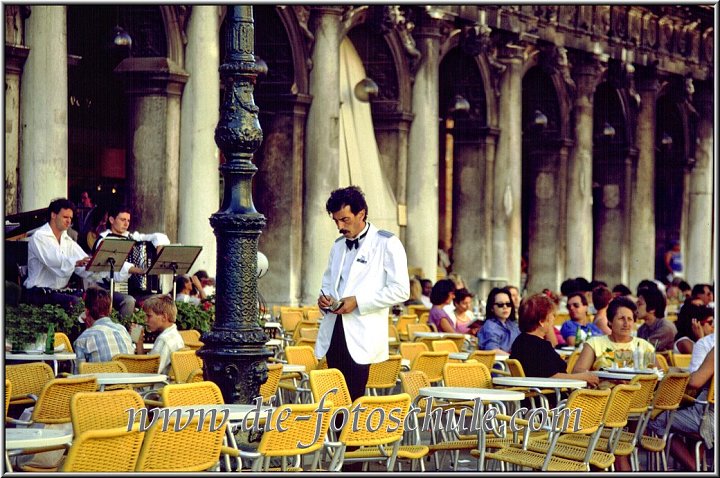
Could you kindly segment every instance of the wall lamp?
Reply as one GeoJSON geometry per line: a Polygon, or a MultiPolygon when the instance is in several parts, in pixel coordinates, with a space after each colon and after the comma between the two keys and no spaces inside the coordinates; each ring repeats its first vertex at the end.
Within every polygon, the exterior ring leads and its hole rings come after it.
{"type": "Polygon", "coordinates": [[[379,91],[379,87],[371,78],[365,78],[357,83],[354,88],[354,93],[357,99],[363,102],[368,102],[370,98],[378,95],[379,91]]]}
{"type": "Polygon", "coordinates": [[[610,123],[606,121],[603,127],[603,133],[602,131],[603,136],[610,138],[615,136],[616,132],[614,128],[610,123]]]}

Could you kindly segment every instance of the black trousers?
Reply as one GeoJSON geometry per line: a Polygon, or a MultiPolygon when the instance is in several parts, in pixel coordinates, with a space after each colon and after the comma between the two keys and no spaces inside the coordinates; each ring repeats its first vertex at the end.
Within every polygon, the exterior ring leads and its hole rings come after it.
{"type": "Polygon", "coordinates": [[[328,367],[340,370],[344,377],[347,384],[351,398],[353,401],[359,397],[364,396],[369,375],[370,364],[358,364],[352,358],[348,350],[343,323],[342,316],[338,315],[336,319],[331,339],[330,346],[326,355],[328,367]]]}

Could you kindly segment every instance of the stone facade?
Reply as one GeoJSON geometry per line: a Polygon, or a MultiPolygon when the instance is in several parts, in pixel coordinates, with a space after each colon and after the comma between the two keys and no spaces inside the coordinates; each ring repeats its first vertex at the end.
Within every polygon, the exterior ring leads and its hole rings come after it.
{"type": "MultiPolygon", "coordinates": [[[[409,265],[435,280],[438,240],[451,252],[453,267],[473,290],[484,293],[492,283],[525,283],[529,292],[557,288],[564,278],[582,276],[635,287],[641,279],[656,276],[658,257],[670,239],[680,240],[689,282],[713,281],[713,137],[714,7],[594,5],[347,6],[255,5],[256,54],[268,64],[268,73],[258,79],[255,91],[265,141],[255,155],[254,199],[258,210],[268,219],[258,244],[270,261],[270,270],[258,287],[268,304],[313,303],[335,231],[323,208],[330,190],[338,187],[339,45],[345,36],[354,42],[367,73],[379,86],[379,94],[370,100],[381,165],[397,201],[400,236],[408,252],[409,265]],[[467,100],[471,109],[463,114],[450,107],[457,94],[467,100]]],[[[221,63],[224,7],[124,5],[119,14],[133,38],[133,53],[112,68],[124,86],[108,92],[123,97],[128,119],[119,131],[125,152],[125,198],[138,212],[133,227],[143,231],[163,230],[175,241],[206,246],[199,265],[213,273],[216,266],[214,238],[207,219],[220,203],[218,149],[211,143],[213,124],[217,121],[218,75],[207,73],[221,63]]],[[[66,137],[76,135],[77,125],[68,119],[66,93],[81,60],[67,53],[78,33],[66,16],[94,18],[91,6],[48,6],[6,7],[6,214],[46,207],[51,198],[70,194],[84,180],[76,179],[66,137]]]]}

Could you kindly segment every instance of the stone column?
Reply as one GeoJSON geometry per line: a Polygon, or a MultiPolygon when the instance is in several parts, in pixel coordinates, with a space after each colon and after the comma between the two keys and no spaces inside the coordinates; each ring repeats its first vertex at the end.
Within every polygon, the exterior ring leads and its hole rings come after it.
{"type": "Polygon", "coordinates": [[[163,231],[173,242],[177,241],[178,195],[180,132],[180,96],[189,75],[169,58],[145,57],[135,57],[123,60],[114,71],[124,78],[129,107],[128,174],[128,193],[127,202],[134,212],[132,228],[146,233],[163,231]]]}
{"type": "Polygon", "coordinates": [[[695,153],[696,162],[690,173],[688,228],[687,243],[685,247],[684,263],[686,280],[691,284],[713,282],[712,254],[713,230],[713,196],[714,192],[713,185],[714,170],[713,153],[714,144],[713,133],[713,101],[711,92],[703,91],[696,94],[697,98],[696,105],[700,114],[697,130],[698,141],[695,153]]]}
{"type": "Polygon", "coordinates": [[[638,158],[634,174],[632,189],[630,225],[631,229],[628,286],[634,291],[637,285],[641,280],[654,278],[655,274],[655,140],[656,100],[658,88],[658,82],[654,72],[645,72],[638,83],[641,100],[640,109],[637,119],[636,146],[638,150],[638,158]]]}
{"type": "Polygon", "coordinates": [[[5,214],[10,215],[18,212],[18,173],[20,146],[20,79],[25,61],[30,50],[22,45],[13,45],[5,44],[5,51],[5,174],[5,214]]]}
{"type": "MultiPolygon", "coordinates": [[[[485,260],[487,249],[483,243],[483,239],[490,235],[490,230],[485,223],[486,211],[490,205],[484,201],[485,185],[488,181],[486,176],[487,170],[486,164],[487,138],[482,138],[477,141],[455,141],[454,150],[454,160],[455,166],[454,175],[453,194],[455,201],[453,212],[453,240],[452,244],[453,270],[461,275],[469,288],[474,289],[486,265],[485,260]]],[[[481,135],[487,135],[488,131],[482,131],[481,135]]]]}
{"type": "Polygon", "coordinates": [[[310,75],[309,91],[313,98],[307,117],[305,169],[304,175],[305,191],[303,217],[302,278],[303,288],[302,303],[314,304],[318,297],[323,274],[327,265],[329,251],[338,233],[325,209],[325,204],[331,192],[339,187],[339,113],[340,99],[339,84],[340,78],[339,47],[343,7],[313,7],[315,40],[312,55],[313,66],[310,75]]]}
{"type": "Polygon", "coordinates": [[[593,95],[604,68],[599,61],[593,59],[581,62],[574,70],[577,93],[574,106],[575,118],[575,144],[568,162],[566,228],[567,235],[566,270],[566,277],[583,277],[591,281],[593,269],[593,226],[592,203],[592,174],[593,166],[592,159],[593,137],[593,95]]]}
{"type": "Polygon", "coordinates": [[[33,5],[26,23],[26,45],[30,50],[21,79],[20,95],[21,141],[19,170],[20,178],[19,211],[27,211],[47,207],[52,199],[67,196],[68,172],[68,101],[66,7],[33,5]]]}
{"type": "Polygon", "coordinates": [[[178,242],[188,245],[201,245],[203,249],[190,273],[200,269],[207,270],[212,277],[216,273],[216,241],[208,219],[219,208],[219,151],[214,140],[214,131],[219,119],[219,51],[219,8],[215,6],[194,5],[192,9],[187,29],[188,40],[185,57],[185,64],[189,77],[181,100],[179,188],[178,242]]]}
{"type": "Polygon", "coordinates": [[[409,139],[407,173],[407,211],[408,221],[405,244],[409,267],[421,267],[424,276],[434,282],[437,275],[439,208],[438,186],[439,166],[439,51],[441,39],[441,22],[424,17],[416,31],[415,38],[422,55],[415,78],[412,93],[412,106],[414,117],[409,133],[409,139]]]}
{"type": "Polygon", "coordinates": [[[516,44],[509,43],[500,48],[498,59],[508,66],[501,79],[498,116],[500,133],[495,160],[493,182],[494,188],[492,221],[492,254],[490,276],[505,279],[511,284],[519,284],[521,273],[521,210],[522,144],[522,67],[524,56],[524,47],[516,44]]]}
{"type": "MultiPolygon", "coordinates": [[[[259,250],[269,258],[269,268],[266,276],[259,280],[258,287],[267,304],[298,304],[301,298],[303,279],[302,273],[303,229],[303,166],[305,127],[308,109],[311,100],[308,95],[299,94],[294,97],[280,99],[272,98],[257,99],[265,109],[260,111],[260,121],[263,127],[264,140],[261,148],[262,156],[256,155],[256,162],[263,165],[255,180],[255,190],[264,192],[257,197],[257,209],[267,217],[266,230],[259,236],[259,250]],[[280,103],[272,109],[268,106],[271,101],[280,103]],[[263,111],[273,113],[264,116],[263,111]]],[[[321,256],[327,252],[316,250],[317,255],[321,256]]]]}

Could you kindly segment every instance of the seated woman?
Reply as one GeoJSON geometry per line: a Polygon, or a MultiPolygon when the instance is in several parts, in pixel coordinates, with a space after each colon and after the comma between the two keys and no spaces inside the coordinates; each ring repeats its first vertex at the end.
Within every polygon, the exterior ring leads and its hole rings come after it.
{"type": "Polygon", "coordinates": [[[469,326],[474,319],[471,311],[472,305],[472,300],[474,295],[464,288],[456,289],[453,301],[454,307],[445,306],[445,310],[454,322],[455,326],[455,331],[459,333],[466,334],[470,334],[469,326]]]}
{"type": "Polygon", "coordinates": [[[175,278],[176,296],[175,301],[178,302],[190,303],[198,306],[205,297],[202,287],[198,287],[200,283],[198,278],[193,275],[192,278],[182,275],[175,278]]]}
{"type": "Polygon", "coordinates": [[[690,354],[693,352],[694,344],[701,338],[714,332],[714,309],[706,306],[701,306],[688,303],[683,306],[678,315],[678,319],[675,324],[677,328],[677,333],[673,348],[673,353],[690,354]]]}
{"type": "Polygon", "coordinates": [[[554,325],[555,315],[555,305],[550,298],[542,294],[536,294],[522,301],[519,310],[519,328],[522,332],[512,344],[510,358],[519,360],[526,375],[532,377],[567,378],[585,380],[592,388],[598,384],[600,378],[589,372],[566,374],[567,364],[553,348],[551,343],[545,337],[554,325]]]}
{"type": "Polygon", "coordinates": [[[493,350],[497,354],[506,355],[510,353],[511,345],[520,333],[515,316],[515,310],[514,305],[511,299],[511,292],[506,288],[493,288],[489,293],[486,305],[486,316],[483,327],[478,334],[478,348],[481,350],[493,350]]]}
{"type": "Polygon", "coordinates": [[[433,305],[429,313],[428,323],[433,324],[436,328],[438,332],[455,333],[455,328],[454,323],[452,319],[444,309],[444,307],[452,302],[456,290],[455,285],[451,280],[443,279],[436,282],[433,286],[430,295],[430,300],[433,305]]]}
{"type": "Polygon", "coordinates": [[[643,339],[632,336],[633,328],[636,320],[637,308],[633,301],[625,297],[617,297],[611,301],[607,312],[608,324],[612,333],[608,335],[593,336],[586,341],[574,368],[572,373],[580,373],[613,366],[615,354],[620,351],[627,352],[628,361],[632,361],[633,351],[638,348],[643,355],[656,352],[652,344],[643,339]]]}

